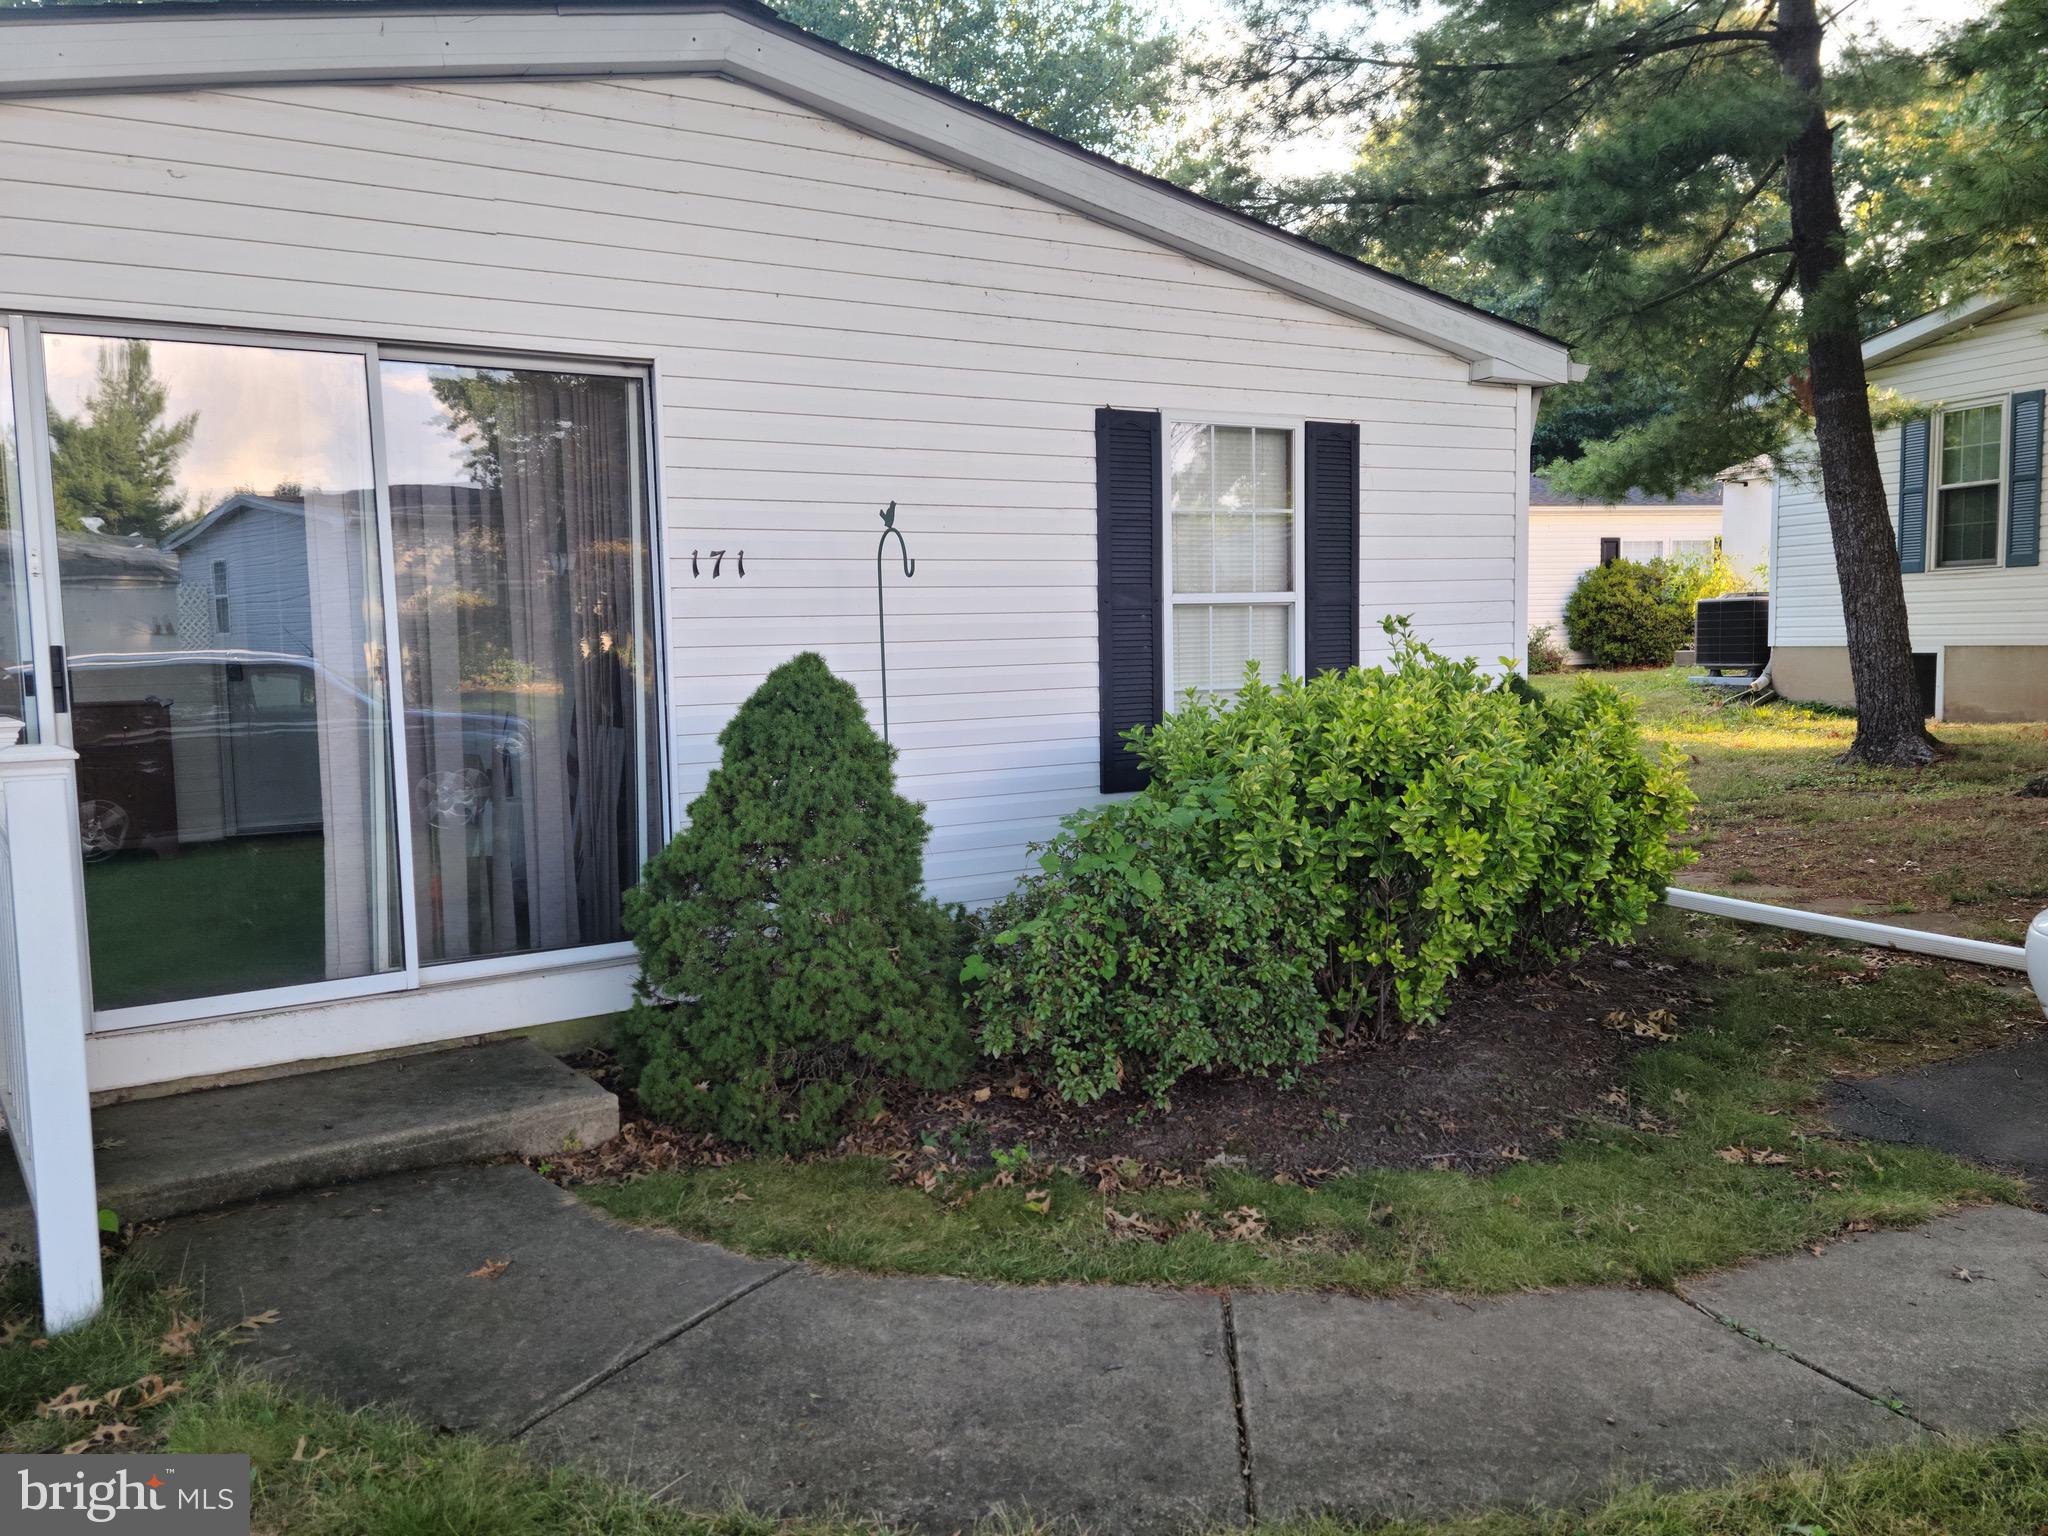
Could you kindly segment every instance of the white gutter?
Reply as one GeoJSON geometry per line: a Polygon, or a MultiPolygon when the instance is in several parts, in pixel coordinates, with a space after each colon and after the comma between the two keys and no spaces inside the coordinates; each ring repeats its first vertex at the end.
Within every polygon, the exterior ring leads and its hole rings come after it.
{"type": "Polygon", "coordinates": [[[2030,927],[2025,948],[1767,904],[1682,888],[1667,888],[1665,902],[1678,909],[1965,962],[2025,972],[2044,1007],[2048,1009],[2048,910],[2037,916],[2030,927]]]}

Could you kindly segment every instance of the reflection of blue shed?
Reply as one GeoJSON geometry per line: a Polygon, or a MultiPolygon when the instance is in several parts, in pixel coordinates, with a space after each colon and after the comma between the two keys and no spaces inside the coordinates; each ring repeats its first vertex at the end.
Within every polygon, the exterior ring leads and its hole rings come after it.
{"type": "Polygon", "coordinates": [[[161,548],[179,555],[178,635],[186,648],[223,647],[302,656],[315,655],[305,531],[307,508],[300,501],[238,493],[164,539],[161,548]]]}

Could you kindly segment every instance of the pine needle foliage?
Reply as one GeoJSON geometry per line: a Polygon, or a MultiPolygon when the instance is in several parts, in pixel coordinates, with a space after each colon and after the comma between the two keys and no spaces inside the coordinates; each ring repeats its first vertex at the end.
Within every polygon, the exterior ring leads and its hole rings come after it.
{"type": "Polygon", "coordinates": [[[621,1055],[641,1102],[651,1113],[770,1153],[792,1153],[830,1144],[853,1119],[873,1110],[879,1088],[889,1078],[938,1087],[958,1076],[970,1052],[957,994],[956,920],[922,893],[922,852],[929,832],[920,806],[896,793],[891,750],[868,724],[856,691],[807,652],[772,671],[720,735],[723,759],[690,811],[690,826],[655,858],[626,903],[626,921],[643,958],[636,1004],[621,1028],[621,1055]]]}

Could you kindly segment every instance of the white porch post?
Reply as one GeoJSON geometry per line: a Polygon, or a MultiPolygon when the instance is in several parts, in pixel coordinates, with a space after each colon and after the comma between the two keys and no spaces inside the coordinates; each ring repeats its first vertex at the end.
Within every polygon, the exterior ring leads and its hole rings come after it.
{"type": "Polygon", "coordinates": [[[53,1332],[76,1326],[96,1315],[102,1300],[98,1216],[85,1052],[90,996],[73,750],[53,745],[0,748],[0,1101],[34,1213],[45,1326],[53,1332]]]}

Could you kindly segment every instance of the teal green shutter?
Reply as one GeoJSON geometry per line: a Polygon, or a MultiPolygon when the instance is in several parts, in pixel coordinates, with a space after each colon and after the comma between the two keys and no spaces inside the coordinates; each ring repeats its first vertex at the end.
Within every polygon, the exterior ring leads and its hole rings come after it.
{"type": "Polygon", "coordinates": [[[2044,390],[2015,393],[2011,400],[2010,482],[2008,496],[2008,524],[2005,563],[2009,566],[2035,566],[2039,564],[2044,390]]]}
{"type": "Polygon", "coordinates": [[[1898,542],[1901,572],[1917,573],[1925,570],[1927,530],[1930,419],[1919,416],[1904,423],[1901,430],[1900,478],[1898,496],[1898,542]]]}

